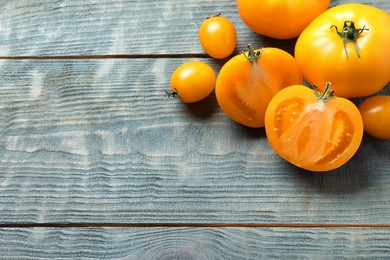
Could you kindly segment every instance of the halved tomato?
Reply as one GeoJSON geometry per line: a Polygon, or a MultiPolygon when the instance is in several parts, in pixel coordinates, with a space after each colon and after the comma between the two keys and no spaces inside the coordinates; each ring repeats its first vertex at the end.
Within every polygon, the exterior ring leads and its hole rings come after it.
{"type": "Polygon", "coordinates": [[[265,111],[272,97],[279,91],[285,87],[295,84],[302,84],[303,77],[298,65],[293,56],[283,50],[276,48],[264,48],[260,50],[254,50],[249,46],[249,51],[245,53],[237,55],[228,61],[221,69],[217,78],[215,90],[218,103],[224,112],[231,118],[237,122],[250,127],[260,127],[264,126],[265,111]]]}
{"type": "Polygon", "coordinates": [[[329,90],[330,84],[328,83],[323,93],[320,93],[302,85],[295,85],[286,88],[277,93],[271,101],[266,111],[265,124],[265,129],[269,142],[274,149],[282,158],[295,165],[304,169],[312,171],[327,171],[335,169],[341,166],[351,159],[360,146],[363,134],[363,123],[358,109],[352,102],[347,99],[333,96],[333,92],[329,90]]]}

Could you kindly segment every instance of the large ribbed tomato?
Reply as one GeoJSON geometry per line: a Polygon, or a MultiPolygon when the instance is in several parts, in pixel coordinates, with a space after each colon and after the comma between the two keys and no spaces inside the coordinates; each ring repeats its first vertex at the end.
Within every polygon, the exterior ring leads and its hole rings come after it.
{"type": "Polygon", "coordinates": [[[322,91],[327,81],[331,82],[336,96],[349,98],[367,96],[375,93],[384,87],[390,80],[390,15],[386,12],[372,6],[354,3],[349,3],[330,8],[315,19],[300,35],[295,46],[295,56],[302,69],[305,79],[312,85],[316,85],[322,91]]]}

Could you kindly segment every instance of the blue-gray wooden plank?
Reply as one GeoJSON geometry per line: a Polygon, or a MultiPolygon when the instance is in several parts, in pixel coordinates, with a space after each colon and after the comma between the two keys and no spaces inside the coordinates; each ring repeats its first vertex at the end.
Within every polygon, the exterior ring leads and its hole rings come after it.
{"type": "MultiPolygon", "coordinates": [[[[331,173],[315,174],[300,170],[283,161],[269,146],[263,129],[249,129],[234,123],[220,109],[213,94],[203,102],[188,106],[175,99],[168,99],[163,92],[169,88],[169,77],[174,68],[188,59],[160,59],[49,60],[5,60],[0,68],[1,80],[0,103],[0,223],[207,223],[390,223],[390,151],[389,140],[380,140],[365,135],[361,148],[353,159],[345,166],[331,173]]],[[[217,70],[220,64],[212,59],[203,59],[217,70]]],[[[390,94],[388,85],[382,93],[390,94]]]]}
{"type": "Polygon", "coordinates": [[[388,259],[390,252],[390,229],[366,229],[358,228],[354,229],[342,228],[325,229],[321,228],[129,228],[89,228],[81,229],[45,228],[17,229],[0,229],[0,241],[1,259],[125,259],[129,260],[198,259],[206,260],[247,259],[328,259],[388,259]]]}
{"type": "MultiPolygon", "coordinates": [[[[269,38],[259,36],[248,29],[240,19],[236,7],[236,2],[232,0],[198,0],[194,1],[174,0],[123,1],[105,0],[94,1],[84,0],[51,1],[37,0],[15,0],[13,1],[1,1],[0,10],[0,56],[44,56],[83,55],[122,55],[153,54],[204,53],[198,41],[197,32],[202,21],[215,13],[220,12],[234,23],[237,29],[238,44],[237,51],[244,50],[247,44],[251,43],[255,46],[281,46],[289,52],[293,50],[294,41],[276,41],[269,38]]],[[[360,2],[376,6],[388,11],[390,10],[390,0],[333,0],[330,6],[350,2],[360,2]]]]}
{"type": "MultiPolygon", "coordinates": [[[[220,110],[213,95],[201,104],[186,106],[175,100],[168,100],[163,94],[168,87],[170,74],[176,66],[188,59],[98,59],[106,55],[203,54],[197,39],[197,31],[202,19],[220,11],[235,23],[238,30],[238,52],[249,42],[259,45],[280,47],[292,53],[294,41],[278,41],[256,35],[239,20],[234,1],[178,1],[170,0],[136,1],[82,0],[66,1],[1,1],[0,32],[0,117],[0,225],[22,226],[18,228],[0,228],[0,258],[37,259],[41,258],[170,259],[260,259],[264,258],[313,259],[386,258],[389,254],[389,229],[379,228],[163,228],[98,228],[106,223],[181,223],[282,223],[342,224],[389,224],[390,173],[389,141],[378,140],[365,135],[362,146],[356,156],[343,168],[328,174],[312,174],[298,169],[281,160],[268,145],[263,130],[248,129],[232,122],[220,110]],[[37,56],[75,57],[100,55],[91,60],[5,60],[10,57],[37,56]],[[64,228],[63,223],[96,223],[89,228],[64,228]],[[21,228],[39,223],[52,223],[53,228],[21,228]]],[[[359,1],[390,11],[390,2],[386,0],[359,1]]],[[[222,63],[204,58],[217,69],[222,63]]],[[[335,0],[331,5],[353,1],[335,0]]],[[[390,94],[389,85],[381,93],[390,94]]]]}

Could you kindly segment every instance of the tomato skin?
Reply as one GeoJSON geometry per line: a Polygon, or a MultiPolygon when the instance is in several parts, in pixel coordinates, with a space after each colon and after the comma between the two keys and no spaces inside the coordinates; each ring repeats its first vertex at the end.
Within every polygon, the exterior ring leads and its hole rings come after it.
{"type": "Polygon", "coordinates": [[[218,59],[222,59],[226,58],[232,54],[235,49],[236,45],[236,31],[234,26],[232,22],[228,19],[224,17],[220,16],[215,16],[207,19],[202,23],[199,29],[198,36],[200,42],[202,47],[208,55],[214,58],[218,59]]]}
{"type": "Polygon", "coordinates": [[[363,123],[358,109],[352,102],[344,98],[334,97],[327,101],[318,100],[314,94],[312,89],[302,85],[294,85],[284,89],[277,93],[271,101],[266,111],[265,126],[266,133],[270,144],[277,153],[283,158],[289,162],[299,167],[310,171],[319,172],[333,170],[345,164],[353,156],[360,146],[363,134],[363,123]]]}
{"type": "Polygon", "coordinates": [[[390,96],[382,95],[376,95],[378,96],[373,96],[366,99],[360,104],[359,108],[363,121],[364,128],[365,132],[377,138],[386,139],[390,139],[390,96]]]}
{"type": "Polygon", "coordinates": [[[339,5],[329,9],[317,17],[302,33],[297,40],[295,48],[295,56],[302,69],[305,78],[310,85],[316,85],[322,91],[327,81],[331,82],[336,96],[351,98],[367,96],[375,93],[384,87],[390,80],[390,35],[387,30],[390,26],[390,15],[384,11],[374,7],[366,5],[353,3],[339,5]],[[360,58],[359,58],[353,42],[347,42],[345,50],[343,39],[337,33],[333,25],[337,26],[339,31],[343,30],[343,23],[348,20],[353,21],[355,25],[356,29],[366,28],[356,39],[360,58]]]}
{"type": "MultiPolygon", "coordinates": [[[[266,108],[270,100],[277,92],[283,88],[293,84],[300,84],[304,81],[298,65],[293,56],[281,49],[268,47],[270,48],[263,48],[260,58],[253,64],[246,58],[248,52],[237,55],[224,64],[219,73],[216,84],[215,90],[217,101],[224,112],[232,119],[237,122],[246,126],[256,128],[264,126],[264,119],[266,108]]],[[[257,49],[255,52],[261,51],[257,49]]]]}
{"type": "Polygon", "coordinates": [[[296,38],[313,19],[328,8],[331,0],[285,0],[281,1],[269,0],[237,0],[236,3],[241,18],[247,26],[257,33],[269,37],[279,39],[289,39],[296,38]]]}
{"type": "Polygon", "coordinates": [[[171,77],[170,83],[172,90],[176,91],[179,98],[185,103],[190,103],[197,102],[207,97],[214,90],[216,79],[216,74],[212,67],[207,64],[201,61],[190,61],[183,64],[176,68],[171,77]]]}

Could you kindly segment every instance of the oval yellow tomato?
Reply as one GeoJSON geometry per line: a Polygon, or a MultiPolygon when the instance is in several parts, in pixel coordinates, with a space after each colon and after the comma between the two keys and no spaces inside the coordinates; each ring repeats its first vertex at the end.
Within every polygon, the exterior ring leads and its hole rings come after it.
{"type": "Polygon", "coordinates": [[[217,78],[215,90],[217,100],[221,108],[230,118],[239,123],[251,127],[260,127],[264,126],[264,118],[266,109],[269,102],[276,93],[283,88],[293,84],[301,84],[303,80],[302,74],[296,61],[290,54],[280,49],[271,47],[260,50],[249,49],[250,51],[236,56],[225,63],[221,69],[217,78]]]}
{"type": "Polygon", "coordinates": [[[191,103],[199,101],[207,97],[214,90],[216,79],[216,74],[212,67],[205,63],[201,61],[190,61],[183,64],[176,68],[171,77],[170,82],[171,87],[173,92],[169,93],[169,95],[176,95],[185,103],[191,103]]]}
{"type": "Polygon", "coordinates": [[[289,39],[297,37],[314,18],[327,9],[330,3],[330,0],[282,0],[236,0],[237,6],[241,18],[247,26],[257,33],[266,36],[278,39],[289,39]]]}
{"type": "Polygon", "coordinates": [[[277,93],[271,101],[266,111],[265,124],[265,129],[269,142],[274,149],[282,158],[295,165],[304,169],[312,171],[327,171],[335,169],[346,163],[356,152],[360,146],[363,134],[363,123],[358,109],[350,100],[343,98],[333,97],[328,88],[322,93],[315,92],[307,87],[302,85],[295,85],[286,88],[277,93]]]}
{"type": "Polygon", "coordinates": [[[331,82],[336,96],[351,98],[371,95],[383,88],[390,80],[390,35],[388,31],[390,27],[390,15],[384,11],[374,7],[361,4],[351,3],[336,6],[327,10],[316,18],[302,33],[297,40],[295,48],[295,56],[302,69],[305,79],[312,85],[316,85],[322,91],[327,81],[331,82]]]}
{"type": "Polygon", "coordinates": [[[198,36],[202,47],[208,55],[214,58],[218,59],[222,59],[226,58],[232,54],[236,46],[236,31],[234,26],[232,22],[228,19],[224,17],[218,15],[209,18],[204,21],[201,25],[199,29],[198,36]]]}
{"type": "Polygon", "coordinates": [[[360,104],[359,108],[363,121],[364,128],[365,132],[375,137],[380,138],[386,139],[390,138],[390,96],[382,95],[378,95],[369,98],[365,100],[360,104]]]}

